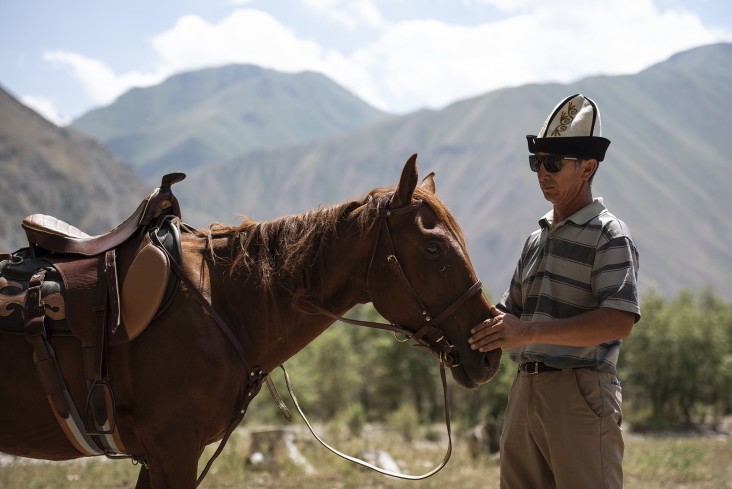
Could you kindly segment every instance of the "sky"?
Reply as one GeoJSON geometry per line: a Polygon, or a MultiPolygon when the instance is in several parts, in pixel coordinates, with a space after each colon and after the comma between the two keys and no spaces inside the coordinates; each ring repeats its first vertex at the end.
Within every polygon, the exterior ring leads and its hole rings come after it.
{"type": "Polygon", "coordinates": [[[728,0],[124,0],[0,0],[0,86],[56,124],[64,125],[88,111],[109,104],[130,88],[154,85],[177,73],[236,63],[249,63],[288,73],[307,71],[321,72],[373,106],[400,115],[424,108],[440,109],[454,102],[506,87],[538,82],[572,82],[588,76],[633,74],[690,48],[721,42],[732,42],[732,3],[728,0]]]}

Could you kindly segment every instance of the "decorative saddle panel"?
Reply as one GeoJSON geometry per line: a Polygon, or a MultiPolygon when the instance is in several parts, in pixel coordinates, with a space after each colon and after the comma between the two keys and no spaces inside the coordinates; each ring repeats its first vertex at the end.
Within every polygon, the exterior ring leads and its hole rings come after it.
{"type": "MultiPolygon", "coordinates": [[[[86,257],[77,255],[51,254],[35,257],[29,248],[23,248],[0,262],[0,332],[24,334],[23,307],[31,278],[40,268],[47,270],[41,286],[41,298],[44,304],[46,329],[49,335],[74,336],[86,344],[93,344],[96,332],[95,303],[99,301],[98,285],[106,272],[105,255],[86,257]]],[[[168,255],[180,262],[180,233],[177,220],[169,218],[161,222],[156,234],[168,253],[161,250],[145,234],[139,242],[131,241],[116,249],[116,264],[118,284],[119,308],[111,304],[106,313],[107,341],[110,346],[130,341],[139,335],[155,317],[165,311],[175,295],[180,281],[170,271],[168,255]]]]}
{"type": "Polygon", "coordinates": [[[170,186],[186,177],[181,173],[164,175],[160,187],[147,197],[130,217],[114,229],[99,236],[90,236],[77,228],[51,216],[36,214],[27,217],[22,223],[30,246],[9,255],[0,255],[0,333],[22,333],[32,346],[34,363],[53,412],[70,443],[83,455],[124,456],[124,447],[116,429],[116,408],[107,358],[109,347],[130,341],[140,335],[156,315],[164,312],[177,292],[179,280],[171,271],[171,258],[180,264],[182,257],[180,241],[180,208],[170,186]],[[69,393],[51,343],[54,336],[69,336],[79,339],[87,389],[85,408],[81,416],[69,393]]]}
{"type": "Polygon", "coordinates": [[[72,335],[66,320],[66,311],[65,292],[60,274],[47,263],[41,260],[30,258],[29,249],[23,249],[8,257],[0,262],[0,332],[22,334],[24,325],[22,314],[26,293],[32,275],[40,268],[49,267],[46,279],[41,286],[41,292],[44,303],[47,327],[57,335],[72,335]]]}

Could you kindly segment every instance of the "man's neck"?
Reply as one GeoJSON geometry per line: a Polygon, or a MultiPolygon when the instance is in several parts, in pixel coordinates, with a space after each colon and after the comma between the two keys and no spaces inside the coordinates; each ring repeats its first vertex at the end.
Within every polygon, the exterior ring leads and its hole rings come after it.
{"type": "Polygon", "coordinates": [[[585,193],[582,197],[577,199],[566,205],[554,205],[553,210],[553,225],[563,221],[575,213],[593,202],[593,198],[591,193],[585,193]]]}

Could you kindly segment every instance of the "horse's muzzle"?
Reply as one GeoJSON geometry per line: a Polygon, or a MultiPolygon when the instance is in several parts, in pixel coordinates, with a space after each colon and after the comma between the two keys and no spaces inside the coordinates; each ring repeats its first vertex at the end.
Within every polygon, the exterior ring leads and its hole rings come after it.
{"type": "Polygon", "coordinates": [[[462,363],[452,368],[451,369],[454,379],[462,386],[469,389],[473,389],[492,380],[499,370],[502,351],[499,349],[483,353],[478,353],[474,351],[464,352],[460,351],[462,363]]]}

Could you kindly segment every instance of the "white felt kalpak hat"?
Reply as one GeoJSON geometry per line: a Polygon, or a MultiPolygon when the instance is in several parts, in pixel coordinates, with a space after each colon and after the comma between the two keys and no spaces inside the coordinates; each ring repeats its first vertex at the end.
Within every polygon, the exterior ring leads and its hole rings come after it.
{"type": "Polygon", "coordinates": [[[566,98],[557,105],[550,114],[537,135],[527,135],[528,147],[530,153],[547,153],[596,159],[598,162],[603,160],[610,141],[602,136],[600,112],[595,102],[581,94],[576,94],[566,98]]]}

